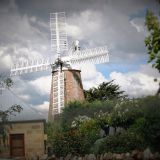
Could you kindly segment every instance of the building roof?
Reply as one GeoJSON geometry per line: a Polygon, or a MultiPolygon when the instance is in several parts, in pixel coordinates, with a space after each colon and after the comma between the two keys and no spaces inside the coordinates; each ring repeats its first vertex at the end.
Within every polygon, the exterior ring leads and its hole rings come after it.
{"type": "Polygon", "coordinates": [[[17,104],[22,106],[23,110],[19,113],[14,113],[14,115],[10,115],[8,119],[8,120],[13,122],[18,121],[30,121],[46,119],[47,117],[46,113],[43,113],[39,108],[35,108],[34,106],[27,104],[23,101],[13,94],[8,90],[6,90],[8,89],[4,90],[2,94],[0,94],[0,110],[4,111],[11,107],[12,105],[17,104]]]}

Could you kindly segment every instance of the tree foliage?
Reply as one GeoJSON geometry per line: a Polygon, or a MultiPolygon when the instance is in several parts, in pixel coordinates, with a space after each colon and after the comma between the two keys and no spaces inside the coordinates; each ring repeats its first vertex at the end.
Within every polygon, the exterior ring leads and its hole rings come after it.
{"type": "Polygon", "coordinates": [[[96,100],[103,101],[117,99],[122,99],[127,97],[128,96],[124,95],[124,91],[122,91],[120,90],[120,86],[116,84],[112,83],[115,81],[113,80],[109,81],[111,82],[104,82],[100,84],[97,88],[94,87],[90,89],[85,91],[85,97],[87,101],[91,102],[96,100]]]}
{"type": "Polygon", "coordinates": [[[0,87],[7,88],[8,88],[12,87],[13,83],[12,79],[7,77],[8,78],[0,76],[0,87]]]}
{"type": "Polygon", "coordinates": [[[66,107],[65,106],[61,115],[61,123],[63,130],[66,130],[71,129],[67,127],[70,126],[73,120],[80,115],[83,116],[87,116],[91,118],[92,118],[96,115],[94,114],[97,113],[101,110],[104,112],[111,112],[113,108],[116,104],[116,101],[111,101],[107,100],[109,101],[99,102],[101,101],[87,102],[88,101],[80,102],[76,101],[68,104],[66,107]]]}
{"type": "MultiPolygon", "coordinates": [[[[7,109],[5,110],[0,110],[0,133],[2,136],[3,140],[3,144],[5,144],[5,140],[7,136],[7,131],[8,133],[6,125],[8,121],[8,117],[11,115],[15,115],[15,113],[20,113],[22,109],[22,107],[20,105],[16,104],[13,105],[7,109]]],[[[11,78],[3,78],[5,79],[1,80],[1,84],[0,82],[1,87],[3,87],[9,89],[13,84],[13,82],[11,78]]]]}
{"type": "Polygon", "coordinates": [[[144,139],[141,139],[137,133],[137,135],[131,132],[124,131],[123,133],[114,135],[110,135],[104,138],[102,142],[99,147],[98,152],[100,154],[108,152],[117,153],[123,153],[130,152],[136,149],[139,150],[144,149],[145,144],[143,140],[144,139]]]}
{"type": "Polygon", "coordinates": [[[89,119],[81,121],[79,116],[78,120],[77,117],[76,119],[77,123],[78,123],[76,127],[70,126],[70,129],[66,131],[61,131],[55,133],[54,136],[52,143],[54,152],[56,155],[57,156],[65,156],[69,153],[76,155],[82,155],[90,153],[90,149],[93,145],[95,141],[99,138],[99,130],[96,123],[93,119],[89,119]],[[79,121],[80,120],[81,122],[80,125],[78,121],[79,121]]]}
{"type": "Polygon", "coordinates": [[[3,122],[7,122],[9,115],[15,115],[16,111],[17,113],[21,113],[20,112],[22,109],[23,108],[19,105],[15,104],[13,105],[8,109],[4,111],[5,110],[1,111],[3,110],[0,110],[0,120],[3,122]]]}
{"type": "Polygon", "coordinates": [[[149,34],[146,38],[145,41],[146,46],[148,50],[149,57],[149,61],[147,62],[152,62],[153,67],[157,69],[160,73],[160,24],[159,17],[154,15],[155,14],[151,11],[147,11],[146,16],[145,24],[148,30],[149,34]]]}

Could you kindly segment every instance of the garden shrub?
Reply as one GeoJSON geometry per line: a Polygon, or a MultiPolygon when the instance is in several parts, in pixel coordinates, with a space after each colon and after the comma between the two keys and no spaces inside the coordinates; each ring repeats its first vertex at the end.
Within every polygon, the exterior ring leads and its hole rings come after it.
{"type": "Polygon", "coordinates": [[[57,135],[55,135],[53,142],[53,148],[55,155],[59,157],[61,156],[65,156],[70,153],[74,155],[81,155],[88,154],[90,149],[91,145],[88,135],[85,134],[80,132],[77,130],[70,130],[65,132],[57,133],[57,135]]]}
{"type": "Polygon", "coordinates": [[[149,146],[153,148],[153,150],[158,151],[160,150],[160,118],[160,97],[158,96],[154,96],[152,97],[147,97],[141,101],[143,101],[142,105],[143,104],[145,106],[144,109],[144,114],[145,122],[142,127],[143,129],[142,131],[144,135],[144,140],[145,138],[149,146]]]}
{"type": "Polygon", "coordinates": [[[86,101],[82,102],[75,101],[68,104],[63,110],[63,112],[61,116],[61,125],[63,129],[63,130],[67,131],[71,125],[71,124],[75,117],[81,116],[85,116],[85,115],[89,117],[93,118],[95,113],[99,112],[101,109],[104,112],[111,112],[116,103],[116,101],[104,101],[106,102],[95,101],[91,103],[87,102],[86,101]]]}
{"type": "Polygon", "coordinates": [[[49,136],[51,140],[55,154],[58,156],[64,156],[69,153],[82,155],[92,153],[99,154],[107,152],[121,153],[125,152],[129,152],[135,149],[143,149],[146,147],[151,147],[155,151],[159,151],[160,147],[160,97],[156,96],[146,97],[137,99],[121,101],[108,101],[104,102],[96,101],[91,103],[87,102],[78,102],[76,101],[69,104],[64,108],[63,112],[60,117],[57,127],[50,127],[52,128],[49,132],[49,136]],[[100,137],[100,131],[105,125],[114,127],[115,128],[121,127],[125,130],[120,134],[110,135],[106,135],[105,139],[100,137]]]}
{"type": "Polygon", "coordinates": [[[155,151],[159,151],[160,149],[160,113],[160,97],[158,96],[150,96],[143,98],[139,99],[138,103],[139,107],[140,107],[143,109],[143,113],[142,117],[136,119],[135,123],[131,126],[132,131],[133,131],[137,134],[138,134],[144,139],[146,144],[155,151]]]}
{"type": "Polygon", "coordinates": [[[69,130],[65,131],[63,130],[59,132],[56,133],[53,139],[52,143],[54,152],[56,155],[57,156],[64,156],[70,153],[74,154],[75,155],[82,155],[90,153],[90,149],[91,147],[98,138],[100,138],[99,133],[99,128],[97,127],[97,123],[92,119],[88,117],[84,116],[79,116],[75,118],[71,125],[69,130]]]}
{"type": "Polygon", "coordinates": [[[53,146],[54,154],[59,157],[61,156],[65,156],[69,153],[76,154],[80,152],[82,154],[84,153],[83,149],[83,145],[85,144],[82,143],[83,135],[82,135],[78,132],[75,130],[69,130],[71,131],[64,132],[60,132],[55,135],[53,142],[53,146]]]}
{"type": "Polygon", "coordinates": [[[118,153],[124,153],[129,152],[135,149],[140,149],[140,150],[145,148],[144,141],[137,135],[131,132],[126,132],[125,130],[123,133],[110,136],[108,136],[104,139],[99,147],[98,152],[100,154],[107,152],[118,153]]]}

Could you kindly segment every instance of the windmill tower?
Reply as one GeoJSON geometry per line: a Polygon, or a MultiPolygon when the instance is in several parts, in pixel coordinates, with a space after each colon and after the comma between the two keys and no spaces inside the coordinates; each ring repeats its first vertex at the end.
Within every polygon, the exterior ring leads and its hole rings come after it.
{"type": "Polygon", "coordinates": [[[75,41],[72,46],[70,50],[68,50],[68,45],[66,29],[66,20],[64,11],[57,13],[51,13],[50,16],[51,43],[51,50],[55,53],[57,57],[55,61],[51,61],[48,57],[48,59],[22,62],[15,65],[11,68],[11,76],[15,75],[19,75],[32,72],[46,70],[51,67],[52,73],[51,92],[50,96],[50,100],[48,116],[48,121],[52,121],[57,114],[61,113],[62,109],[68,101],[79,100],[83,100],[84,98],[83,88],[82,84],[80,70],[73,69],[73,66],[77,65],[81,65],[85,63],[92,63],[96,64],[108,62],[109,61],[108,50],[106,46],[102,47],[94,48],[92,49],[80,50],[79,45],[79,41],[75,41]]]}

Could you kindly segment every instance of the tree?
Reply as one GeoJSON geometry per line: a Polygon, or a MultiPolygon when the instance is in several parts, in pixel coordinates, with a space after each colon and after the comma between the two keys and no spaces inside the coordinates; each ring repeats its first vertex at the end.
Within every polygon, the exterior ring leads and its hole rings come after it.
{"type": "Polygon", "coordinates": [[[94,87],[90,89],[85,91],[85,96],[86,100],[90,102],[93,101],[98,100],[103,101],[107,100],[120,99],[126,98],[127,96],[123,94],[125,92],[120,90],[120,86],[116,84],[113,83],[114,80],[109,81],[111,82],[104,82],[100,84],[97,88],[94,87]]]}
{"type": "Polygon", "coordinates": [[[145,24],[149,32],[149,35],[146,37],[145,42],[146,46],[148,50],[149,58],[149,62],[152,62],[154,68],[156,68],[160,73],[160,23],[158,17],[159,16],[155,16],[152,11],[147,11],[146,15],[146,19],[145,24]]]}
{"type": "MultiPolygon", "coordinates": [[[[149,61],[148,59],[149,64],[151,62],[153,67],[157,69],[160,73],[160,23],[159,19],[160,17],[156,16],[155,16],[153,12],[148,10],[146,14],[145,24],[148,30],[149,34],[145,39],[145,44],[147,48],[149,56],[149,61]]],[[[160,94],[160,82],[159,84],[159,88],[157,92],[157,95],[160,94]]],[[[160,1],[159,2],[160,4],[160,1]]]]}
{"type": "Polygon", "coordinates": [[[14,104],[16,105],[13,105],[8,109],[4,111],[0,110],[0,134],[2,135],[3,143],[4,144],[5,144],[5,140],[7,136],[7,132],[8,132],[6,125],[7,124],[9,115],[14,115],[15,112],[19,112],[18,113],[22,110],[22,107],[20,105],[14,104]]]}
{"type": "MultiPolygon", "coordinates": [[[[4,144],[5,144],[5,140],[7,135],[7,130],[6,125],[8,121],[8,117],[11,115],[13,115],[17,112],[19,113],[22,109],[23,108],[19,105],[15,104],[13,105],[7,109],[5,110],[0,110],[0,134],[2,135],[3,143],[4,144]]],[[[13,84],[13,82],[11,78],[3,78],[5,79],[1,80],[0,85],[5,88],[10,88],[13,84]]]]}

